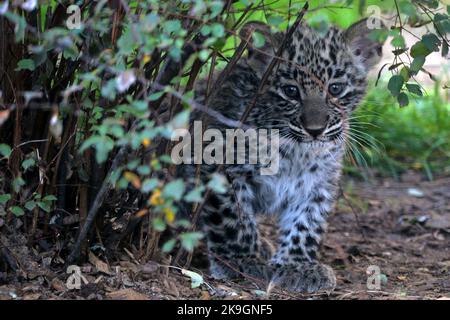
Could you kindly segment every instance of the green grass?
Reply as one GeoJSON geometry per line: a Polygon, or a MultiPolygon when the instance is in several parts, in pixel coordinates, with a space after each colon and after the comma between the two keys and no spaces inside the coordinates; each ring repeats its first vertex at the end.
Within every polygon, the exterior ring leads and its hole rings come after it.
{"type": "Polygon", "coordinates": [[[448,98],[448,91],[444,93],[437,82],[435,87],[430,89],[427,96],[412,98],[410,105],[401,109],[388,91],[384,90],[385,86],[381,85],[370,92],[361,107],[355,114],[354,136],[360,141],[353,143],[353,149],[358,148],[352,152],[354,161],[348,161],[347,171],[364,175],[367,173],[366,168],[373,168],[382,173],[396,177],[408,169],[418,170],[422,172],[431,180],[436,174],[450,173],[450,104],[448,98]]]}

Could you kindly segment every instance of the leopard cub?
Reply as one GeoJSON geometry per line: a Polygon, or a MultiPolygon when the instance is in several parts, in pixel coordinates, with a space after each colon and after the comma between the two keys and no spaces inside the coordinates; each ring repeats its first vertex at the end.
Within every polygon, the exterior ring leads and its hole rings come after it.
{"type": "MultiPolygon", "coordinates": [[[[320,34],[305,25],[300,25],[284,48],[278,64],[273,70],[244,123],[248,127],[260,129],[278,129],[280,136],[279,170],[273,175],[261,175],[257,165],[247,164],[225,164],[221,168],[229,184],[228,192],[211,194],[202,209],[201,218],[209,252],[211,273],[215,278],[236,277],[244,273],[264,278],[288,290],[296,292],[315,292],[319,290],[331,290],[335,287],[336,281],[332,268],[317,261],[317,253],[322,235],[325,231],[327,217],[332,209],[341,172],[346,139],[349,131],[349,118],[365,94],[367,85],[367,73],[380,61],[382,44],[371,40],[367,20],[361,20],[345,30],[331,27],[326,34],[320,34]],[[278,219],[279,241],[277,250],[273,255],[261,242],[256,218],[257,214],[276,215],[278,219]]],[[[267,67],[281,44],[284,35],[270,32],[270,27],[262,23],[250,22],[240,31],[243,38],[255,30],[265,35],[265,45],[261,48],[250,47],[247,56],[240,61],[222,82],[219,94],[209,99],[208,107],[230,119],[239,121],[257,92],[267,67]]],[[[223,132],[228,127],[211,115],[205,123],[207,129],[217,129],[223,132]]],[[[204,178],[219,169],[217,164],[202,164],[200,168],[204,178]]],[[[195,167],[189,167],[185,173],[190,172],[194,176],[195,167]]]]}

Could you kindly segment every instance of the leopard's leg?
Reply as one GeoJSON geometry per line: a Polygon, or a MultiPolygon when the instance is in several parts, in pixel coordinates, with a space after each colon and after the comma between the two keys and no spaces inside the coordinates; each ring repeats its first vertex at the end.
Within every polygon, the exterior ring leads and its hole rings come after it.
{"type": "Polygon", "coordinates": [[[250,186],[246,184],[244,179],[233,181],[232,186],[229,191],[223,194],[211,194],[206,203],[203,210],[203,226],[206,236],[209,253],[210,263],[210,271],[213,276],[217,278],[233,278],[248,275],[262,279],[268,280],[268,260],[269,256],[263,253],[256,220],[251,203],[252,193],[250,186]]]}
{"type": "Polygon", "coordinates": [[[277,252],[270,261],[273,269],[272,281],[276,284],[290,291],[311,293],[321,290],[333,290],[336,284],[336,279],[333,271],[329,266],[322,264],[317,261],[317,254],[322,234],[326,228],[326,219],[333,203],[332,196],[329,192],[325,191],[318,187],[300,202],[293,199],[286,207],[280,217],[280,233],[279,246],[277,252]]]}

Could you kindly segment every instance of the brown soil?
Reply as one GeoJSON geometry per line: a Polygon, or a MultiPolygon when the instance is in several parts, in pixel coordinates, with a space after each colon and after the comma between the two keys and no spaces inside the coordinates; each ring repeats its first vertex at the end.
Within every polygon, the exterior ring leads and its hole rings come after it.
{"type": "MultiPolygon", "coordinates": [[[[82,266],[83,282],[80,290],[70,290],[66,288],[67,273],[51,271],[48,265],[51,257],[40,254],[39,260],[26,261],[26,257],[32,255],[21,238],[1,238],[0,248],[5,254],[17,263],[16,273],[21,275],[15,282],[5,282],[9,275],[0,274],[0,299],[260,299],[264,298],[283,299],[445,299],[450,297],[450,176],[426,182],[414,174],[407,174],[400,183],[387,179],[369,183],[347,179],[343,184],[345,197],[341,197],[329,222],[329,227],[322,250],[322,260],[335,269],[338,282],[335,292],[310,295],[291,294],[272,287],[267,297],[264,285],[251,279],[235,281],[215,281],[208,276],[205,266],[205,257],[200,248],[189,270],[202,275],[204,281],[198,288],[192,289],[190,277],[182,274],[180,269],[166,267],[150,262],[140,264],[129,251],[123,258],[121,262],[109,265],[91,255],[89,264],[82,266]],[[368,266],[379,266],[381,283],[380,288],[367,289],[368,266]]],[[[266,222],[266,227],[272,223],[266,222]]]]}

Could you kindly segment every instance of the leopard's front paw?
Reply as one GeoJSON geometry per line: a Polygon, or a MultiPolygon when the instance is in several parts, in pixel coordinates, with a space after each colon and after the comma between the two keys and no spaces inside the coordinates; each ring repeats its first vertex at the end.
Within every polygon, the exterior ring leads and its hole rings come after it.
{"type": "Polygon", "coordinates": [[[274,266],[272,281],[275,284],[289,291],[305,293],[312,293],[320,291],[333,291],[336,285],[336,278],[331,267],[323,264],[307,262],[309,263],[293,264],[287,264],[274,266]]]}

